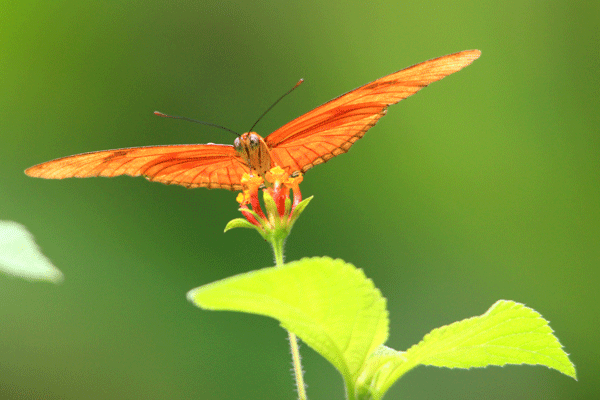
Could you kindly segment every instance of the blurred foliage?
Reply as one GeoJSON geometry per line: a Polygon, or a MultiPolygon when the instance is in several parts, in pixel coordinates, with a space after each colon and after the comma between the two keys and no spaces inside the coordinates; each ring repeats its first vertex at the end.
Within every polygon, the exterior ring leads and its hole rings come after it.
{"type": "Polygon", "coordinates": [[[61,283],[64,277],[61,272],[40,251],[32,234],[24,226],[13,221],[6,221],[0,220],[0,271],[9,275],[16,276],[32,281],[37,280],[44,280],[56,283],[61,283]]]}
{"type": "MultiPolygon", "coordinates": [[[[0,399],[161,399],[294,398],[285,334],[275,322],[254,316],[201,312],[184,299],[188,289],[235,274],[272,265],[271,250],[255,233],[241,229],[222,234],[226,222],[239,216],[233,192],[164,186],[130,178],[47,181],[25,177],[22,170],[37,163],[80,152],[141,145],[214,142],[231,144],[233,137],[221,131],[152,116],[154,110],[201,119],[241,131],[247,130],[262,112],[301,77],[306,82],[268,114],[255,129],[264,135],[325,101],[386,74],[427,59],[470,48],[483,50],[479,61],[395,106],[350,152],[306,173],[302,195],[316,197],[287,242],[287,260],[316,255],[338,256],[364,270],[388,300],[391,348],[406,348],[435,327],[478,314],[499,298],[513,299],[539,311],[548,320],[577,367],[579,383],[545,368],[511,367],[472,371],[415,369],[388,393],[389,398],[596,399],[600,347],[596,341],[600,252],[600,185],[599,38],[600,2],[376,2],[72,1],[41,2],[27,1],[3,3],[0,15],[0,146],[1,150],[0,219],[17,221],[33,232],[41,249],[65,275],[64,284],[32,283],[0,275],[0,399]]],[[[335,370],[306,347],[302,348],[310,397],[340,399],[342,380],[335,370]]]]}

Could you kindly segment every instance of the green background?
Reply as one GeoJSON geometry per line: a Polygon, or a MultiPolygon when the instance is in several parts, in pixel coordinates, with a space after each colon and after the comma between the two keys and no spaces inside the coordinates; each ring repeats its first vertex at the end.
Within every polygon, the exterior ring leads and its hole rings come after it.
{"type": "MultiPolygon", "coordinates": [[[[599,393],[600,347],[598,343],[600,240],[600,137],[599,133],[600,3],[593,1],[430,2],[360,1],[331,2],[159,1],[4,1],[0,9],[0,218],[26,224],[47,256],[66,274],[64,284],[35,283],[0,275],[0,399],[291,399],[295,397],[285,332],[272,320],[250,315],[201,311],[185,300],[188,289],[228,276],[272,265],[270,249],[254,231],[236,230],[223,234],[225,223],[239,215],[234,193],[222,190],[186,189],[127,178],[50,181],[28,178],[23,169],[54,158],[87,151],[156,144],[233,142],[233,134],[206,127],[152,116],[154,110],[196,118],[244,132],[267,107],[301,77],[306,82],[265,117],[255,129],[263,135],[339,94],[412,64],[460,50],[479,48],[483,54],[474,64],[391,108],[386,116],[350,152],[306,173],[302,194],[316,196],[287,241],[287,260],[319,255],[336,256],[363,268],[387,298],[391,321],[388,346],[404,350],[435,327],[482,313],[498,299],[517,300],[539,311],[549,322],[577,367],[579,382],[543,367],[515,366],[466,371],[419,367],[407,375],[388,392],[388,399],[596,399],[599,393]]],[[[302,349],[310,399],[342,399],[342,378],[306,345],[302,349]]]]}

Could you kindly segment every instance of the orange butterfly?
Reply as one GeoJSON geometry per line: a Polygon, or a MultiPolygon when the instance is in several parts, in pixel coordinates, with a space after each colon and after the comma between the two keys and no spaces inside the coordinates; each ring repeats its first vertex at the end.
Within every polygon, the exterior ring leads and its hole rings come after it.
{"type": "Polygon", "coordinates": [[[140,147],[92,152],[57,159],[28,168],[25,172],[28,176],[52,179],[101,176],[112,177],[121,175],[144,176],[149,180],[169,184],[179,184],[189,188],[202,187],[242,190],[241,176],[253,170],[261,176],[277,164],[289,174],[301,173],[338,155],[344,153],[373,126],[386,112],[389,105],[396,103],[428,85],[464,68],[480,56],[480,50],[468,50],[430,60],[399,71],[353,90],[318,107],[279,128],[264,139],[255,132],[244,133],[234,141],[234,145],[208,144],[175,145],[140,147]]]}

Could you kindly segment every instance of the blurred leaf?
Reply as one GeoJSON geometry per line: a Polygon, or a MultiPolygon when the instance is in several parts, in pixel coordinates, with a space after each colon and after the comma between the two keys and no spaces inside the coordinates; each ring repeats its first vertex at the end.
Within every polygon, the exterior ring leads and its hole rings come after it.
{"type": "Polygon", "coordinates": [[[0,270],[12,275],[18,276],[30,280],[47,280],[57,283],[63,281],[63,274],[51,263],[49,259],[42,254],[39,248],[35,243],[33,235],[21,224],[11,221],[0,221],[0,270]]]}
{"type": "Polygon", "coordinates": [[[272,267],[235,276],[194,289],[188,293],[188,299],[204,309],[239,311],[263,315],[278,319],[283,327],[294,333],[333,364],[342,374],[347,384],[352,386],[356,375],[368,356],[386,340],[388,333],[388,323],[385,299],[361,270],[343,261],[326,258],[306,258],[280,267],[272,267]]]}

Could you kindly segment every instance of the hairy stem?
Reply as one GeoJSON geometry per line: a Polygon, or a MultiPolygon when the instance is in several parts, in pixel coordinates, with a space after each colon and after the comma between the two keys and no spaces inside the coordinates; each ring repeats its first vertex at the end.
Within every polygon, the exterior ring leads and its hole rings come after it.
{"type": "MultiPolygon", "coordinates": [[[[288,335],[292,357],[294,373],[298,394],[298,400],[307,400],[306,391],[304,380],[300,354],[299,351],[298,340],[295,334],[289,331],[288,330],[288,335]]],[[[271,243],[273,248],[276,266],[279,267],[283,266],[284,262],[283,252],[284,240],[273,240],[271,243]]]]}

